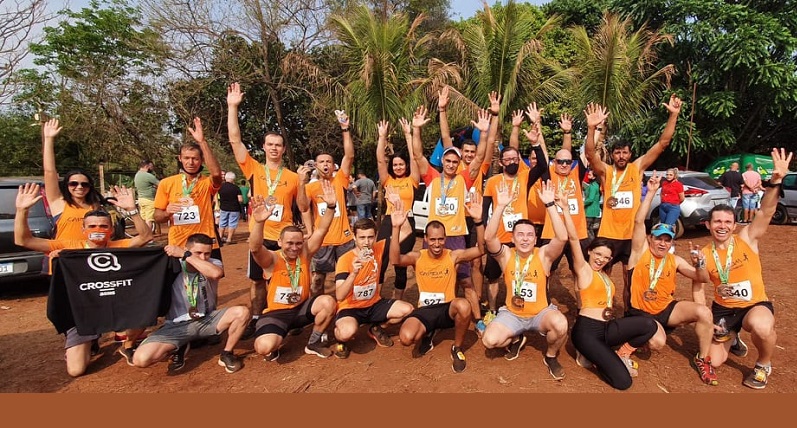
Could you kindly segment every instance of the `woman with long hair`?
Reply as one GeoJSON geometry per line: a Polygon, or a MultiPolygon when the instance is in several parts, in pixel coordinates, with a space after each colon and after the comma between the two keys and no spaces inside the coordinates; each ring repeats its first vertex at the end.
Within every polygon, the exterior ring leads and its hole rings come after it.
{"type": "MultiPolygon", "coordinates": [[[[408,155],[394,153],[390,158],[389,163],[385,152],[389,126],[387,121],[380,121],[378,125],[378,140],[376,154],[380,185],[384,187],[387,195],[392,196],[387,198],[385,215],[387,219],[394,210],[394,203],[390,201],[395,197],[400,198],[404,207],[408,207],[408,221],[404,224],[410,227],[411,231],[400,244],[401,254],[406,254],[413,250],[415,242],[415,221],[411,215],[414,199],[415,189],[419,186],[420,176],[418,169],[413,167],[409,160],[412,156],[412,137],[410,124],[404,117],[400,120],[407,145],[408,155]]],[[[395,277],[393,299],[402,299],[407,280],[407,268],[395,266],[395,277]]],[[[387,239],[383,260],[387,260],[392,230],[391,222],[383,220],[380,224],[377,239],[387,239]]],[[[379,281],[383,282],[388,263],[382,263],[379,281]]]]}

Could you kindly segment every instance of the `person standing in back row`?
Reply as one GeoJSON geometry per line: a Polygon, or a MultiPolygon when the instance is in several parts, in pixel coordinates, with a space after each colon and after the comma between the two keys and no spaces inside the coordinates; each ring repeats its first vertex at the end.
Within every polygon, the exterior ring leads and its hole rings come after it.
{"type": "Polygon", "coordinates": [[[377,193],[375,183],[363,173],[357,173],[357,180],[355,180],[353,190],[356,196],[357,218],[360,219],[373,219],[372,209],[373,202],[376,198],[377,193]]]}
{"type": "Polygon", "coordinates": [[[243,198],[241,191],[234,183],[236,177],[235,173],[229,171],[224,174],[225,181],[219,190],[219,196],[220,216],[219,223],[220,235],[226,244],[233,243],[233,236],[238,224],[243,198]]]}
{"type": "Polygon", "coordinates": [[[733,209],[737,209],[738,202],[741,197],[741,193],[744,182],[742,175],[739,171],[739,162],[733,162],[730,167],[730,169],[726,171],[720,176],[718,180],[730,193],[730,197],[729,204],[733,209]]]}
{"type": "Polygon", "coordinates": [[[743,180],[742,193],[743,219],[742,223],[750,223],[755,215],[758,208],[758,201],[759,203],[758,193],[762,186],[761,175],[755,170],[751,162],[746,165],[746,170],[742,175],[743,180]]]}
{"type": "Polygon", "coordinates": [[[139,171],[135,174],[134,181],[138,199],[138,204],[141,218],[144,219],[148,226],[152,229],[155,225],[154,216],[154,203],[155,195],[159,181],[153,173],[154,167],[153,163],[149,160],[143,160],[139,166],[139,171]]]}

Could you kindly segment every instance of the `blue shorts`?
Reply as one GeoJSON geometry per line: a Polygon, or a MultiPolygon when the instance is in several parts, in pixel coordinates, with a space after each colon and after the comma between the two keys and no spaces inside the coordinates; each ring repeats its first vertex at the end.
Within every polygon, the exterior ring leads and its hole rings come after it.
{"type": "Polygon", "coordinates": [[[219,228],[228,228],[228,227],[233,229],[237,228],[238,223],[240,215],[240,212],[220,211],[219,228]]]}
{"type": "Polygon", "coordinates": [[[743,209],[757,209],[758,199],[758,193],[752,193],[750,194],[742,194],[742,205],[743,209]]]}

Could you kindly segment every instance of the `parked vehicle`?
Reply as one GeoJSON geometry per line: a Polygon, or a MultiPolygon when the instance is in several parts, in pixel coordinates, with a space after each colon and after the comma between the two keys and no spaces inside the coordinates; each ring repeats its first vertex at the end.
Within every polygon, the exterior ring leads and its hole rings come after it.
{"type": "Polygon", "coordinates": [[[415,231],[423,234],[428,221],[429,211],[429,192],[425,185],[425,183],[421,182],[418,188],[415,189],[415,198],[412,209],[413,215],[415,219],[415,231]]]}
{"type": "MultiPolygon", "coordinates": [[[[707,220],[709,211],[716,205],[729,204],[730,193],[707,173],[696,171],[678,171],[678,179],[684,186],[685,199],[680,205],[681,213],[676,225],[676,238],[680,238],[683,234],[685,228],[690,228],[703,225],[703,221],[707,220]]],[[[648,218],[651,225],[659,222],[660,188],[651,203],[651,208],[648,214],[648,218]]],[[[643,184],[651,177],[654,171],[645,171],[643,184]]]]}
{"type": "Polygon", "coordinates": [[[789,223],[797,217],[797,173],[788,173],[783,180],[783,188],[784,196],[779,201],[775,213],[772,218],[771,224],[784,224],[789,223]]]}
{"type": "MultiPolygon", "coordinates": [[[[9,178],[0,178],[0,283],[9,282],[25,277],[34,277],[46,274],[44,267],[44,254],[26,249],[14,244],[14,234],[15,202],[19,186],[26,183],[35,182],[42,184],[41,179],[9,178]]],[[[52,239],[54,224],[44,198],[44,190],[42,186],[41,191],[43,198],[30,209],[28,221],[32,234],[37,237],[52,239]]]]}

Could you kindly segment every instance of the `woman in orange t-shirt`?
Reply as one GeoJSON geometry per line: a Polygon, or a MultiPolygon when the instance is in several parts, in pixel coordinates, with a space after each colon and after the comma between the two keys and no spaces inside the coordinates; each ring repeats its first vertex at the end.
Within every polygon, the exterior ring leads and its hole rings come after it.
{"type": "MultiPolygon", "coordinates": [[[[420,179],[419,172],[408,160],[412,157],[411,132],[411,126],[406,119],[400,118],[409,156],[395,153],[388,160],[386,154],[387,137],[389,125],[387,121],[380,121],[377,127],[379,136],[377,145],[376,154],[380,185],[385,188],[386,196],[393,195],[400,198],[409,215],[404,227],[408,227],[410,232],[400,243],[401,254],[406,254],[413,250],[415,242],[415,221],[412,215],[412,209],[415,191],[418,187],[420,179]]],[[[402,299],[407,281],[407,267],[394,266],[395,272],[395,277],[393,299],[402,299]]],[[[386,240],[382,260],[388,260],[388,254],[392,230],[390,221],[381,221],[376,240],[386,240]]],[[[385,216],[389,216],[393,211],[394,205],[388,197],[385,204],[385,216]]],[[[380,270],[379,282],[382,283],[389,263],[382,263],[380,270]]]]}

